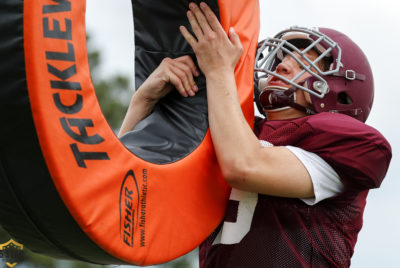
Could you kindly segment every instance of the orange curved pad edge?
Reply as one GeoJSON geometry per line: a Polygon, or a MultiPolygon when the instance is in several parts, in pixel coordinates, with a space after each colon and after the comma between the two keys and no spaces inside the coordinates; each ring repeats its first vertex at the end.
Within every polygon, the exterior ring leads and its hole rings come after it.
{"type": "MultiPolygon", "coordinates": [[[[223,217],[229,190],[221,175],[214,153],[209,132],[200,146],[188,156],[177,162],[165,165],[151,164],[135,156],[124,147],[108,125],[99,107],[90,76],[86,47],[85,20],[85,1],[71,1],[71,8],[57,12],[44,14],[43,5],[58,5],[55,1],[45,0],[38,1],[24,0],[24,42],[28,89],[34,120],[40,143],[50,174],[61,197],[80,227],[97,245],[110,254],[129,263],[147,265],[168,261],[190,251],[202,242],[220,222],[223,217]],[[62,109],[59,105],[70,108],[69,113],[62,109]]],[[[251,125],[253,118],[253,77],[249,75],[253,73],[254,58],[259,28],[258,1],[248,1],[242,5],[225,1],[220,7],[221,22],[226,30],[232,25],[243,41],[244,52],[235,72],[240,101],[247,120],[251,125]]]]}

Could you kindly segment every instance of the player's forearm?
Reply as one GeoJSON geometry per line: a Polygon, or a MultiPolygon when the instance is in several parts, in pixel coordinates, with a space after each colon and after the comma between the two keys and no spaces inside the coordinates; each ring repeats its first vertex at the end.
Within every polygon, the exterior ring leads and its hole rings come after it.
{"type": "Polygon", "coordinates": [[[132,98],[118,135],[120,137],[126,133],[127,132],[133,129],[136,125],[136,124],[148,116],[152,111],[157,101],[150,101],[146,100],[140,96],[140,91],[137,91],[132,98]]]}
{"type": "Polygon", "coordinates": [[[234,176],[238,167],[252,161],[254,155],[260,148],[259,142],[244,117],[240,105],[238,98],[235,79],[233,73],[226,72],[223,74],[211,74],[207,76],[207,93],[209,112],[209,117],[210,129],[214,145],[219,163],[223,172],[226,177],[234,176]]]}
{"type": "Polygon", "coordinates": [[[307,171],[302,163],[287,148],[281,147],[262,148],[257,138],[248,124],[242,112],[238,98],[234,76],[226,74],[224,75],[207,75],[207,94],[209,110],[209,117],[210,129],[214,146],[221,169],[225,179],[232,187],[245,191],[254,192],[277,196],[307,198],[313,196],[313,187],[307,171]],[[288,165],[290,169],[286,168],[288,165]]]}

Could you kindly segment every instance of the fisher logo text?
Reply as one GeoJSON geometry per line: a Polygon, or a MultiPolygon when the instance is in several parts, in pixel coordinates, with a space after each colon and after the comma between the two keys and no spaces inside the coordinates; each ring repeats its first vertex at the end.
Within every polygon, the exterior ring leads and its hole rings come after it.
{"type": "Polygon", "coordinates": [[[124,243],[130,247],[134,247],[134,232],[136,228],[137,224],[137,217],[139,209],[139,194],[138,185],[133,171],[131,169],[126,175],[121,186],[119,203],[120,211],[120,236],[124,243]]]}

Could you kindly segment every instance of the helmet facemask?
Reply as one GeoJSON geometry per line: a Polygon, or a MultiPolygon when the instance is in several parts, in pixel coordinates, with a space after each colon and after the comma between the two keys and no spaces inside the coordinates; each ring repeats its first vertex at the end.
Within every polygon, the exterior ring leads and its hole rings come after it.
{"type": "MultiPolygon", "coordinates": [[[[327,82],[324,77],[337,72],[341,65],[341,50],[339,46],[327,36],[315,30],[297,27],[291,27],[290,29],[280,32],[273,38],[269,38],[261,42],[257,51],[255,67],[255,81],[259,91],[263,91],[266,85],[273,76],[292,86],[288,89],[276,88],[277,94],[282,95],[282,89],[294,92],[298,89],[300,89],[318,98],[322,98],[329,92],[329,87],[327,82]],[[302,70],[292,78],[289,79],[277,73],[276,69],[280,62],[287,56],[291,57],[301,66],[302,70]],[[318,57],[313,60],[309,59],[306,54],[309,50],[313,50],[318,53],[318,57]],[[298,81],[301,76],[307,72],[313,79],[307,79],[302,81],[298,81]],[[335,62],[332,62],[332,51],[336,55],[335,62]],[[262,52],[266,52],[265,57],[262,52]],[[325,67],[320,68],[321,64],[325,67]]],[[[298,105],[293,105],[295,102],[295,92],[293,97],[286,106],[282,106],[282,101],[280,101],[280,106],[272,110],[280,110],[292,107],[299,108],[298,105]]],[[[264,108],[271,110],[271,105],[275,106],[274,102],[264,108]]],[[[306,113],[310,113],[309,108],[306,113]]],[[[289,96],[289,93],[284,94],[289,96]]]]}

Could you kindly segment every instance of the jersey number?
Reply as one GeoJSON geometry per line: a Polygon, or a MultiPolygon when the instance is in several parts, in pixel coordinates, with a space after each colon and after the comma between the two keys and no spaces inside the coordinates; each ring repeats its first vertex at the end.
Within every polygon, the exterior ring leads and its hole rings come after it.
{"type": "Polygon", "coordinates": [[[251,225],[255,209],[258,199],[258,193],[253,193],[241,191],[236,189],[232,189],[227,211],[227,216],[220,231],[217,236],[213,243],[214,244],[235,244],[239,243],[250,230],[251,225]]]}

